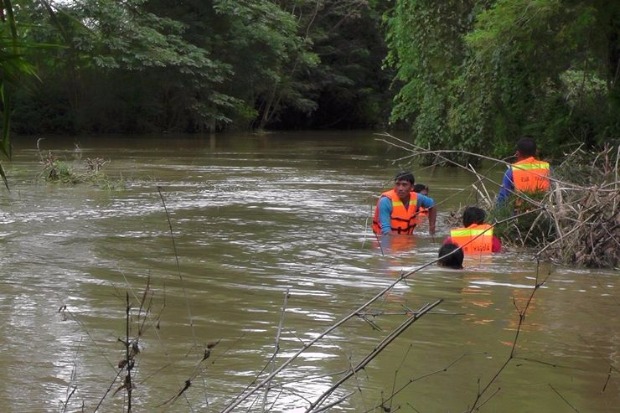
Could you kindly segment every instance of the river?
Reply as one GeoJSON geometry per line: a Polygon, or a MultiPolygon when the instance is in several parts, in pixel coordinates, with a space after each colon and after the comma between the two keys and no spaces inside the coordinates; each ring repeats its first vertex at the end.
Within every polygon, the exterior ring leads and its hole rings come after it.
{"type": "MultiPolygon", "coordinates": [[[[47,137],[36,144],[37,137],[16,138],[13,161],[4,163],[12,189],[0,195],[0,317],[0,412],[122,412],[130,408],[138,412],[239,411],[303,412],[342,379],[323,405],[333,412],[466,412],[475,407],[482,412],[617,412],[620,405],[620,279],[618,271],[575,268],[537,261],[529,251],[510,250],[479,260],[466,259],[464,271],[446,270],[431,264],[448,229],[447,217],[461,205],[476,202],[471,186],[476,178],[463,169],[413,167],[418,182],[428,183],[440,210],[436,237],[431,236],[423,223],[406,246],[381,250],[369,228],[376,195],[390,187],[394,172],[408,166],[400,151],[369,132],[301,132],[257,135],[102,137],[47,137]],[[42,179],[40,158],[49,152],[79,172],[88,159],[101,159],[110,186],[48,184],[42,179]],[[395,337],[383,351],[373,353],[395,329],[428,304],[438,304],[395,337]],[[125,372],[117,366],[132,358],[130,398],[127,391],[125,372]],[[393,284],[358,317],[351,314],[393,284]],[[137,354],[128,356],[124,342],[135,341],[137,354]]],[[[499,181],[501,167],[487,172],[499,181]]]]}

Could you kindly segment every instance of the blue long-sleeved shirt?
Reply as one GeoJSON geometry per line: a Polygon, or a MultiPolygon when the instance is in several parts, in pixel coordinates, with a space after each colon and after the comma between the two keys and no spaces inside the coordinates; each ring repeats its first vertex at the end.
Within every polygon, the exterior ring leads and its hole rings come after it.
{"type": "Polygon", "coordinates": [[[512,168],[509,167],[505,173],[503,177],[502,184],[500,188],[496,202],[496,205],[501,206],[507,201],[509,196],[514,192],[514,185],[512,168]]]}
{"type": "MultiPolygon", "coordinates": [[[[378,205],[379,211],[379,220],[381,227],[381,231],[382,235],[387,234],[391,232],[391,216],[393,209],[392,202],[390,198],[383,196],[379,201],[378,205]]],[[[417,194],[417,206],[425,208],[432,208],[435,204],[433,199],[421,194],[417,194]]]]}

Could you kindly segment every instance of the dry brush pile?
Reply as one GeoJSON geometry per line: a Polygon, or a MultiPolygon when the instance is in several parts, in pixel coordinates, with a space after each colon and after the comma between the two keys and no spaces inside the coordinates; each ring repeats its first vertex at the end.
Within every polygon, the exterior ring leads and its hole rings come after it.
{"type": "MultiPolygon", "coordinates": [[[[563,264],[587,267],[597,267],[614,268],[620,266],[620,184],[618,166],[620,156],[620,147],[605,147],[599,152],[590,152],[579,149],[569,155],[558,165],[552,165],[552,190],[538,198],[530,198],[516,193],[514,198],[520,198],[520,207],[515,207],[513,203],[503,210],[493,209],[491,216],[504,243],[514,246],[535,248],[538,256],[563,264]]],[[[480,189],[480,183],[477,190],[487,207],[494,209],[494,199],[488,196],[489,191],[480,189]]]]}
{"type": "Polygon", "coordinates": [[[620,147],[608,147],[597,153],[590,153],[579,150],[568,156],[553,172],[555,179],[553,188],[543,201],[544,212],[553,224],[555,239],[546,245],[540,245],[542,255],[570,264],[591,267],[617,267],[620,263],[620,183],[618,171],[620,147]]]}

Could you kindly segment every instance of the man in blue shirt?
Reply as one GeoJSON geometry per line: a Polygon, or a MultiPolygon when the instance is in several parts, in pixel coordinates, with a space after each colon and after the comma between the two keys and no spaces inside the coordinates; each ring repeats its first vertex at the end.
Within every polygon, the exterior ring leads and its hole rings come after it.
{"type": "Polygon", "coordinates": [[[529,137],[523,137],[517,143],[515,156],[517,161],[508,167],[503,177],[502,184],[496,201],[496,205],[501,207],[507,203],[511,195],[516,192],[531,193],[548,191],[549,185],[549,164],[535,158],[537,147],[535,141],[529,137]],[[515,172],[520,176],[515,176],[515,172]]]}
{"type": "Polygon", "coordinates": [[[413,174],[409,171],[401,171],[395,177],[395,184],[392,190],[384,192],[377,203],[373,220],[373,231],[377,234],[385,235],[388,234],[411,234],[417,224],[417,220],[420,208],[428,208],[429,231],[432,236],[435,232],[436,220],[437,213],[434,201],[432,198],[413,192],[413,188],[415,181],[413,174]]]}

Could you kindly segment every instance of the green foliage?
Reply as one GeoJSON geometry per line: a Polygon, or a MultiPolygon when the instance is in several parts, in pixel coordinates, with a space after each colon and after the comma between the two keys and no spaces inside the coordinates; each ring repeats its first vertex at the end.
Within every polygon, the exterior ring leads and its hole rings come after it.
{"type": "Polygon", "coordinates": [[[344,124],[372,125],[383,123],[391,93],[388,88],[389,74],[379,70],[386,49],[379,28],[381,13],[390,5],[364,0],[337,0],[330,2],[317,2],[313,0],[240,0],[188,0],[172,3],[165,0],[77,0],[69,2],[41,2],[21,2],[17,11],[24,38],[54,47],[25,49],[25,57],[37,67],[41,83],[21,82],[14,96],[17,107],[12,128],[21,133],[53,132],[58,133],[102,132],[215,131],[233,127],[297,127],[308,125],[316,127],[344,124]]]}
{"type": "Polygon", "coordinates": [[[201,74],[201,69],[214,67],[215,63],[209,59],[204,50],[187,43],[182,38],[183,26],[180,22],[150,13],[143,8],[146,0],[130,0],[121,2],[110,0],[105,1],[93,0],[77,0],[62,6],[62,12],[85,24],[73,35],[80,35],[72,40],[74,49],[92,57],[86,62],[102,68],[116,69],[141,70],[152,67],[179,67],[186,73],[201,74]]]}
{"type": "Polygon", "coordinates": [[[462,35],[469,29],[474,5],[472,1],[451,0],[442,2],[436,2],[428,0],[405,0],[397,2],[393,11],[386,16],[388,31],[388,43],[390,50],[386,63],[397,70],[396,80],[399,91],[396,96],[391,121],[406,121],[411,123],[417,145],[425,147],[429,146],[438,149],[458,149],[474,151],[478,148],[451,131],[452,113],[455,103],[452,97],[457,86],[453,82],[457,75],[465,55],[465,47],[462,35]]]}
{"type": "Polygon", "coordinates": [[[281,128],[351,128],[372,127],[385,124],[389,114],[392,93],[389,87],[392,75],[390,71],[381,70],[382,60],[386,52],[385,42],[381,34],[381,14],[389,6],[388,2],[372,6],[365,0],[340,0],[322,3],[318,9],[315,2],[304,2],[304,9],[296,8],[301,30],[305,33],[306,41],[319,59],[319,63],[294,72],[296,78],[307,104],[294,106],[288,104],[280,116],[274,116],[271,125],[281,128]]]}
{"type": "MultiPolygon", "coordinates": [[[[249,104],[255,104],[258,117],[255,127],[263,129],[267,124],[277,118],[283,107],[292,107],[304,112],[310,112],[316,108],[316,102],[306,97],[308,85],[299,81],[299,75],[320,63],[317,55],[311,51],[312,43],[304,31],[305,21],[294,12],[288,11],[286,1],[282,6],[275,2],[264,0],[260,1],[214,1],[214,8],[220,26],[224,26],[218,42],[226,47],[213,49],[217,56],[235,67],[235,74],[226,85],[233,95],[238,97],[249,104]]],[[[302,17],[310,2],[298,1],[293,9],[302,17]]]]}
{"type": "Polygon", "coordinates": [[[507,147],[511,151],[516,140],[525,133],[536,137],[543,152],[548,156],[559,156],[571,146],[584,143],[589,146],[599,145],[620,133],[618,118],[620,110],[618,66],[620,62],[620,3],[599,1],[513,0],[455,2],[437,2],[414,0],[401,0],[387,17],[390,52],[387,62],[398,69],[399,92],[392,115],[393,120],[406,120],[410,122],[417,142],[423,146],[467,150],[505,157],[507,147]]]}
{"type": "MultiPolygon", "coordinates": [[[[216,90],[232,72],[230,66],[211,58],[208,50],[188,42],[185,38],[186,25],[161,13],[153,13],[150,8],[157,10],[157,2],[134,0],[124,2],[108,1],[79,0],[56,5],[46,24],[37,24],[30,29],[29,35],[48,42],[63,42],[66,46],[50,51],[32,51],[30,58],[40,64],[43,84],[19,91],[20,102],[29,108],[29,112],[21,113],[19,127],[22,132],[44,131],[69,132],[81,131],[106,132],[143,132],[157,130],[193,130],[216,129],[231,121],[224,113],[236,104],[236,99],[216,90]],[[55,121],[50,125],[40,122],[34,114],[49,111],[53,112],[55,121]]],[[[41,21],[40,9],[25,7],[22,11],[23,17],[41,21]]],[[[160,11],[167,11],[162,3],[160,11]]]]}
{"type": "Polygon", "coordinates": [[[509,201],[502,205],[496,205],[491,211],[489,217],[490,222],[497,223],[494,229],[494,235],[500,237],[505,245],[511,245],[521,247],[538,247],[543,246],[551,242],[557,238],[557,232],[555,227],[555,223],[546,212],[536,209],[536,203],[544,204],[546,201],[546,193],[539,193],[537,194],[528,194],[528,197],[532,202],[520,199],[518,202],[515,196],[511,197],[509,201]],[[511,218],[516,214],[520,214],[517,219],[511,218]]]}
{"type": "Polygon", "coordinates": [[[76,183],[79,181],[72,171],[72,170],[66,162],[60,160],[49,151],[46,157],[41,156],[42,171],[41,174],[47,182],[76,183]]]}
{"type": "MultiPolygon", "coordinates": [[[[4,0],[4,2],[0,2],[0,8],[2,8],[2,19],[0,22],[0,102],[2,106],[2,137],[0,143],[0,152],[10,160],[12,155],[10,139],[11,119],[12,112],[14,107],[12,99],[13,90],[24,76],[30,76],[34,74],[34,67],[24,58],[23,51],[24,48],[35,46],[31,43],[25,42],[18,35],[16,19],[15,19],[12,1],[8,0],[4,0]]],[[[0,174],[7,189],[9,188],[7,178],[4,169],[0,162],[0,174]]]]}

